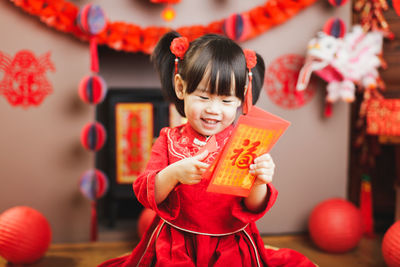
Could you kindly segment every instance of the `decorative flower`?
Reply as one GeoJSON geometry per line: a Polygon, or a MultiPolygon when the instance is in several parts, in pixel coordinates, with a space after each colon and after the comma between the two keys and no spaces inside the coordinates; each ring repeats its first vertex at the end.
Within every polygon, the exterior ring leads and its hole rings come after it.
{"type": "Polygon", "coordinates": [[[248,69],[251,69],[255,67],[257,63],[257,59],[256,54],[253,50],[245,49],[244,48],[244,53],[246,60],[246,65],[248,69]]]}
{"type": "Polygon", "coordinates": [[[186,52],[189,47],[189,42],[187,38],[185,37],[177,37],[176,39],[175,37],[171,43],[171,44],[170,48],[172,53],[177,57],[181,59],[183,59],[184,56],[186,52]]]}

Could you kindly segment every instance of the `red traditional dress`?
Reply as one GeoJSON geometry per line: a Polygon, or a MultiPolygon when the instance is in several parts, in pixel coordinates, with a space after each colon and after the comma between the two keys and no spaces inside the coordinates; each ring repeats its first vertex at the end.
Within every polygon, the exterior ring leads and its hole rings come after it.
{"type": "MultiPolygon", "coordinates": [[[[204,180],[194,185],[187,185],[179,184],[160,205],[155,202],[155,175],[170,164],[197,154],[206,141],[204,137],[193,130],[188,123],[179,127],[162,129],[159,137],[153,147],[151,157],[145,170],[136,180],[133,186],[137,198],[146,208],[150,208],[156,211],[157,215],[147,230],[140,242],[130,255],[121,257],[104,262],[101,266],[180,266],[184,267],[197,266],[233,267],[238,266],[252,267],[257,266],[315,266],[306,257],[292,250],[287,249],[273,250],[264,248],[263,242],[254,222],[267,212],[275,202],[277,195],[277,191],[272,184],[268,184],[268,193],[266,207],[262,212],[254,213],[245,208],[242,197],[216,193],[206,192],[208,181],[204,180]]],[[[227,141],[233,129],[232,125],[216,135],[217,147],[222,148],[227,141]]],[[[211,163],[219,151],[215,151],[207,156],[205,162],[211,163]]]]}

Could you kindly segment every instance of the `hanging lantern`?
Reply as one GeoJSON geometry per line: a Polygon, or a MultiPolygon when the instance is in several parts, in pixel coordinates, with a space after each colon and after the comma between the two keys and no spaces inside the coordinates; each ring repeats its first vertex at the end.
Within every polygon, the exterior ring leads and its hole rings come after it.
{"type": "Polygon", "coordinates": [[[161,14],[162,17],[164,21],[169,22],[173,20],[175,18],[176,14],[175,10],[170,6],[168,4],[163,10],[161,14]]]}
{"type": "Polygon", "coordinates": [[[108,189],[108,180],[105,174],[101,171],[97,169],[93,170],[89,170],[83,173],[83,175],[81,176],[79,184],[80,184],[80,190],[83,195],[89,199],[93,201],[94,201],[104,196],[108,189]]]}
{"type": "Polygon", "coordinates": [[[333,36],[337,38],[342,38],[346,33],[346,26],[343,20],[339,18],[330,18],[325,24],[323,28],[323,31],[327,34],[333,36]]]}
{"type": "Polygon", "coordinates": [[[97,241],[97,213],[96,200],[104,196],[108,189],[108,180],[106,176],[102,171],[96,169],[94,170],[89,170],[83,173],[83,175],[81,176],[79,184],[81,193],[86,197],[91,200],[91,217],[90,238],[91,241],[97,241]]]}
{"type": "Polygon", "coordinates": [[[329,0],[329,2],[332,6],[336,7],[345,5],[348,1],[349,0],[329,0]]]}
{"type": "Polygon", "coordinates": [[[78,93],[81,100],[86,103],[93,104],[97,104],[103,101],[105,97],[107,90],[107,86],[104,80],[101,76],[96,75],[93,75],[89,76],[85,76],[81,81],[79,85],[78,93]]]}
{"type": "Polygon", "coordinates": [[[97,5],[87,4],[81,8],[76,18],[76,23],[83,33],[90,35],[90,42],[91,64],[91,70],[94,72],[98,72],[99,68],[97,48],[97,44],[96,35],[103,31],[106,27],[107,22],[105,14],[101,7],[97,5]]]}
{"type": "Polygon", "coordinates": [[[101,149],[103,146],[106,140],[106,132],[104,126],[100,123],[96,122],[94,123],[90,123],[86,124],[82,130],[81,135],[81,141],[82,145],[85,149],[93,151],[97,151],[101,149]]]}
{"type": "Polygon", "coordinates": [[[247,15],[241,14],[234,14],[225,19],[223,26],[223,30],[226,36],[227,36],[232,39],[237,41],[241,41],[245,40],[251,31],[251,23],[247,15]]]}

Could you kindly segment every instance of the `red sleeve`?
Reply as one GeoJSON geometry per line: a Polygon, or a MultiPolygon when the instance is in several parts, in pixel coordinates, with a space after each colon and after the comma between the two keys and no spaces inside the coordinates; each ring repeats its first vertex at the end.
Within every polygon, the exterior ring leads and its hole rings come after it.
{"type": "Polygon", "coordinates": [[[242,199],[233,208],[232,212],[233,216],[246,223],[253,222],[254,222],[263,217],[268,210],[272,207],[276,200],[278,193],[278,192],[274,186],[271,183],[267,184],[268,193],[266,201],[266,205],[265,209],[257,213],[252,212],[248,210],[245,206],[242,199]]]}
{"type": "Polygon", "coordinates": [[[133,184],[133,190],[138,200],[144,207],[153,209],[155,211],[163,218],[169,220],[176,218],[180,209],[179,198],[174,189],[165,200],[161,204],[157,205],[155,199],[155,176],[163,169],[169,165],[168,154],[168,149],[167,134],[168,128],[163,128],[160,133],[160,135],[153,146],[150,158],[145,169],[137,178],[133,184]]]}

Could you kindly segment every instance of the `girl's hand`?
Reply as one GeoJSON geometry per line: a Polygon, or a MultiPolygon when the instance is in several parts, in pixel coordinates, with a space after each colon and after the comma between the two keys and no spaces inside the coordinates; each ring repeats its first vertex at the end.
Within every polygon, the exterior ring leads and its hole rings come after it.
{"type": "Polygon", "coordinates": [[[185,184],[191,185],[196,184],[200,182],[203,174],[208,167],[210,165],[201,161],[206,158],[208,154],[207,149],[201,153],[193,157],[184,159],[173,164],[167,167],[174,173],[174,175],[178,182],[185,184]]]}
{"type": "Polygon", "coordinates": [[[254,185],[268,184],[268,183],[272,182],[272,178],[274,173],[275,165],[270,154],[263,154],[255,159],[253,164],[249,165],[250,170],[249,171],[251,174],[256,175],[256,179],[254,185]]]}

